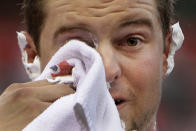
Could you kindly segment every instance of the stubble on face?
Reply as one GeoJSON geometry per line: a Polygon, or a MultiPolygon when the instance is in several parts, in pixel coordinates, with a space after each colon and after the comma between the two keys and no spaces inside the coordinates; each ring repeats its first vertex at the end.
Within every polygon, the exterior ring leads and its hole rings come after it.
{"type": "Polygon", "coordinates": [[[40,45],[41,58],[42,66],[44,67],[50,59],[53,54],[64,44],[70,39],[78,39],[84,41],[91,46],[89,41],[93,38],[98,42],[99,47],[97,50],[100,54],[102,56],[106,72],[106,76],[118,68],[119,72],[118,78],[111,83],[112,88],[109,92],[114,96],[123,96],[128,100],[123,108],[119,109],[120,117],[126,124],[126,130],[133,130],[142,131],[146,129],[156,114],[159,104],[161,96],[162,69],[163,45],[161,27],[158,18],[158,14],[154,0],[95,0],[91,1],[87,0],[63,0],[59,1],[49,0],[46,2],[45,10],[47,13],[46,23],[45,23],[41,34],[40,45]],[[129,47],[123,43],[119,43],[120,40],[124,40],[128,35],[141,38],[141,45],[137,48],[129,47]]]}

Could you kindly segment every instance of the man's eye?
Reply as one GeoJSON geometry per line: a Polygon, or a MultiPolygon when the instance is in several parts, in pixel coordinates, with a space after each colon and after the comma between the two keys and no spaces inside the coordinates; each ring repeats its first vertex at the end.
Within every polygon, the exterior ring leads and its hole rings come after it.
{"type": "Polygon", "coordinates": [[[92,47],[93,48],[95,48],[95,45],[93,41],[91,40],[80,37],[73,37],[69,38],[69,40],[74,39],[79,40],[86,43],[88,45],[92,47]]]}
{"type": "Polygon", "coordinates": [[[126,41],[128,46],[137,46],[139,42],[139,39],[137,38],[128,38],[126,41]]]}

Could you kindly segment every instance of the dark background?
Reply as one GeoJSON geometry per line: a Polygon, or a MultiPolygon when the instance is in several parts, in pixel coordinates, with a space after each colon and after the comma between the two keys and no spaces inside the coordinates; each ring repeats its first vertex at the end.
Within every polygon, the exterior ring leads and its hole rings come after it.
{"type": "MultiPolygon", "coordinates": [[[[172,74],[165,81],[163,85],[163,96],[160,108],[158,114],[158,123],[159,131],[196,131],[196,42],[196,4],[196,0],[179,0],[176,9],[177,15],[183,30],[185,37],[185,41],[183,46],[181,50],[177,52],[175,59],[176,66],[172,74]]],[[[16,32],[17,31],[25,30],[22,23],[22,18],[20,14],[20,4],[22,0],[15,1],[11,0],[4,0],[0,5],[0,93],[13,82],[24,82],[28,80],[21,63],[19,49],[17,45],[16,32]]]]}

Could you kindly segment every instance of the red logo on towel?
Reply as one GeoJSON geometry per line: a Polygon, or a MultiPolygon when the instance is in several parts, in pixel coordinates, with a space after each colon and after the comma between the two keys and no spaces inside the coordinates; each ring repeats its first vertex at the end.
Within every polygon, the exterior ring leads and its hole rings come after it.
{"type": "Polygon", "coordinates": [[[65,61],[64,61],[62,62],[61,62],[58,64],[51,67],[51,68],[53,71],[52,75],[51,73],[52,77],[62,76],[69,75],[73,74],[72,73],[72,68],[74,68],[70,65],[68,65],[70,64],[65,61]]]}

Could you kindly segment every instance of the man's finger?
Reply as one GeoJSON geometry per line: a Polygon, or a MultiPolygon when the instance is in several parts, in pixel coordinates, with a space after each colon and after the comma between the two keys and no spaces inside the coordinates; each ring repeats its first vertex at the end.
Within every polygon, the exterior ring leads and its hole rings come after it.
{"type": "Polygon", "coordinates": [[[40,80],[42,81],[37,81],[22,83],[14,83],[8,87],[5,91],[8,92],[17,90],[21,88],[34,87],[39,87],[49,85],[55,85],[52,83],[50,83],[46,80],[40,80]]]}
{"type": "Polygon", "coordinates": [[[69,95],[75,93],[75,90],[70,87],[73,85],[69,84],[57,84],[53,85],[49,85],[41,87],[37,87],[34,91],[34,93],[35,97],[39,99],[44,102],[47,102],[52,103],[61,97],[69,95]]]}
{"type": "Polygon", "coordinates": [[[46,80],[39,80],[41,81],[36,81],[24,83],[24,87],[39,87],[49,85],[54,85],[54,83],[51,83],[46,80]]]}

